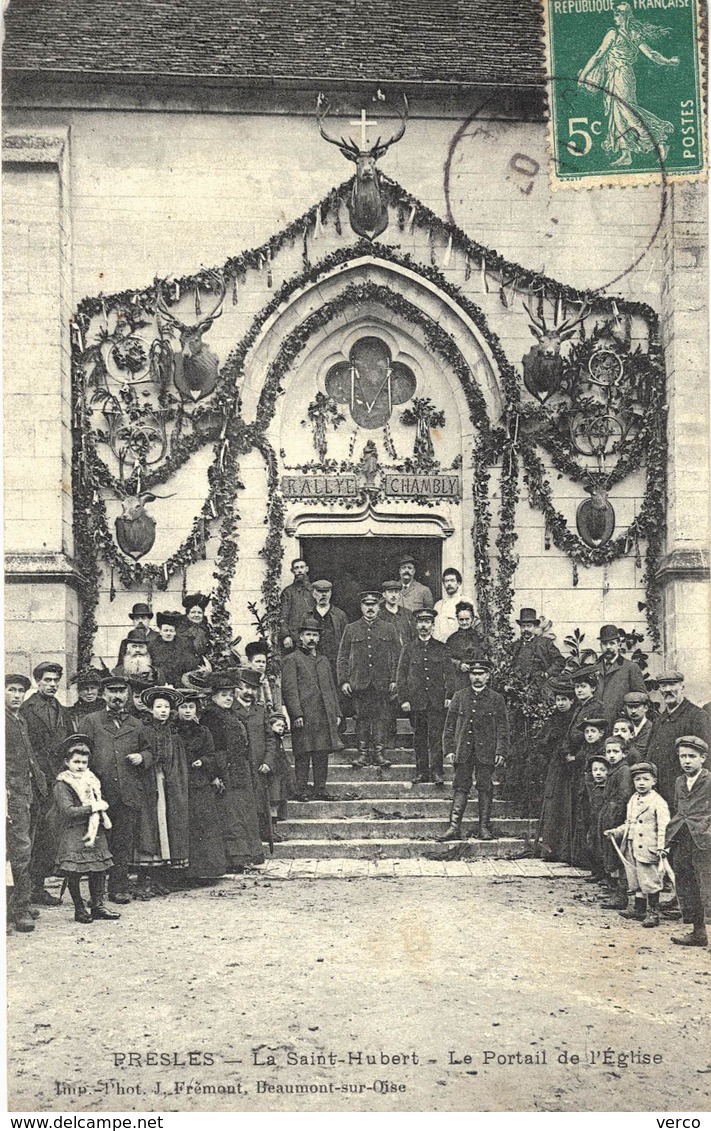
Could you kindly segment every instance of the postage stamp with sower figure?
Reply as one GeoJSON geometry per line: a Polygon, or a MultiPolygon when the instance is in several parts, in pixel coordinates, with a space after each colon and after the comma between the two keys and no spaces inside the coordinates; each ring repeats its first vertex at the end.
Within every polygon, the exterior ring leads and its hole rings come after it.
{"type": "Polygon", "coordinates": [[[550,130],[553,186],[632,183],[705,177],[707,164],[703,98],[698,0],[544,0],[547,71],[550,91],[550,130]]]}

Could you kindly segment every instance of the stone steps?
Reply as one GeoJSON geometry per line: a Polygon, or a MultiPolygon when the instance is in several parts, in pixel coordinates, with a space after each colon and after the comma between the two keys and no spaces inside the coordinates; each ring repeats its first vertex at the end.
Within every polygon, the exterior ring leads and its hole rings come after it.
{"type": "MultiPolygon", "coordinates": [[[[375,858],[403,859],[408,858],[441,859],[451,852],[453,845],[401,837],[396,839],[369,838],[333,841],[325,840],[291,840],[285,844],[275,844],[273,860],[305,859],[314,860],[334,859],[375,858]]],[[[524,839],[503,837],[492,841],[467,840],[464,850],[469,861],[485,857],[507,859],[520,855],[527,848],[524,839]]],[[[464,829],[466,834],[474,825],[464,829]]],[[[268,849],[265,845],[265,853],[269,859],[268,849]]]]}
{"type": "MultiPolygon", "coordinates": [[[[420,786],[416,788],[423,792],[417,796],[402,796],[404,783],[393,783],[394,790],[392,795],[381,794],[377,796],[359,797],[339,797],[333,801],[289,802],[288,811],[289,822],[322,819],[350,820],[356,818],[383,819],[383,815],[396,814],[411,819],[421,816],[433,818],[448,818],[452,800],[446,789],[439,789],[435,796],[433,786],[420,786]]],[[[508,816],[508,803],[495,800],[493,810],[494,818],[508,816]]],[[[476,798],[472,798],[468,811],[476,815],[476,798]]],[[[369,795],[377,783],[369,783],[369,795]]],[[[329,794],[337,788],[329,787],[329,794]]]]}
{"type": "MultiPolygon", "coordinates": [[[[316,840],[382,839],[399,838],[432,840],[447,828],[449,822],[443,813],[441,816],[420,816],[411,818],[389,819],[368,818],[359,816],[344,819],[336,817],[288,820],[279,823],[279,831],[290,838],[316,840]]],[[[531,835],[535,822],[524,818],[505,817],[494,820],[494,831],[501,835],[516,836],[531,835]]]]}

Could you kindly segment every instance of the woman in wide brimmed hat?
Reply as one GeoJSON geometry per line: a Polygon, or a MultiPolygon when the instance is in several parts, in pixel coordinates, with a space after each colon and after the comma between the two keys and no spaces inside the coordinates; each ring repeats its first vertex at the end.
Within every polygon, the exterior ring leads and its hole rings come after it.
{"type": "Polygon", "coordinates": [[[202,717],[202,723],[211,733],[214,743],[219,778],[218,809],[228,867],[237,872],[243,872],[246,864],[264,864],[264,855],[259,834],[258,816],[246,728],[232,710],[234,702],[234,690],[240,681],[239,671],[235,669],[212,672],[207,681],[212,697],[202,717]]]}
{"type": "Polygon", "coordinates": [[[219,772],[212,733],[199,721],[199,712],[210,694],[207,690],[186,690],[181,690],[182,702],[178,705],[176,729],[186,751],[189,782],[189,840],[190,844],[188,876],[196,884],[210,882],[224,875],[227,870],[227,864],[220,824],[218,800],[219,772]]]}
{"type": "Polygon", "coordinates": [[[186,869],[189,857],[189,796],[187,758],[182,741],[171,723],[171,714],[183,700],[181,694],[171,687],[157,686],[142,691],[141,699],[149,712],[143,726],[142,736],[152,755],[151,773],[154,789],[147,788],[139,819],[141,828],[137,842],[143,846],[136,856],[135,862],[139,869],[139,886],[145,891],[163,894],[173,887],[168,869],[186,869]]]}
{"type": "Polygon", "coordinates": [[[186,595],[182,601],[184,613],[180,618],[177,627],[178,635],[184,646],[193,652],[196,658],[195,668],[204,660],[210,648],[211,640],[210,628],[205,615],[206,608],[210,601],[211,597],[200,592],[186,595]]]}

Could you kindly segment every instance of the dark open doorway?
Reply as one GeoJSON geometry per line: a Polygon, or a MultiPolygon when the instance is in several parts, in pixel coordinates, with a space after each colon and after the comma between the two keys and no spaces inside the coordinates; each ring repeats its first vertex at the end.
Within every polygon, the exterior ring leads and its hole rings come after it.
{"type": "Polygon", "coordinates": [[[436,601],[441,597],[441,539],[429,537],[306,537],[300,538],[300,553],[309,566],[310,580],[328,579],[333,583],[333,604],[345,611],[349,620],[356,620],[360,615],[358,592],[369,587],[379,587],[383,581],[399,578],[398,561],[405,554],[412,554],[417,566],[416,578],[430,588],[436,601]]]}

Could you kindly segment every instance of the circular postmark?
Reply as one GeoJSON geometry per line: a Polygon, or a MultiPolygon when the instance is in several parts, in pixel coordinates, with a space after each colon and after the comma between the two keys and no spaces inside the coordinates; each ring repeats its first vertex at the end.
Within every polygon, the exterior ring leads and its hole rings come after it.
{"type": "MultiPolygon", "coordinates": [[[[498,87],[481,99],[452,135],[443,169],[443,185],[447,219],[470,233],[483,245],[495,247],[501,254],[538,272],[560,278],[580,277],[576,285],[592,294],[604,294],[639,269],[655,247],[663,228],[668,206],[668,183],[663,148],[651,133],[637,108],[613,93],[586,80],[585,87],[620,106],[630,127],[639,130],[646,151],[655,153],[656,176],[637,185],[628,170],[626,178],[612,176],[606,185],[573,182],[554,192],[549,175],[553,160],[561,180],[575,176],[578,160],[591,135],[580,121],[586,136],[574,136],[553,154],[548,134],[549,122],[543,117],[534,121],[492,116],[510,90],[498,87]],[[590,286],[589,273],[594,269],[596,278],[590,286]]],[[[579,78],[552,76],[544,80],[550,107],[554,89],[558,106],[575,121],[575,100],[580,94],[579,78]]],[[[647,273],[651,275],[657,267],[652,256],[647,273]]]]}

